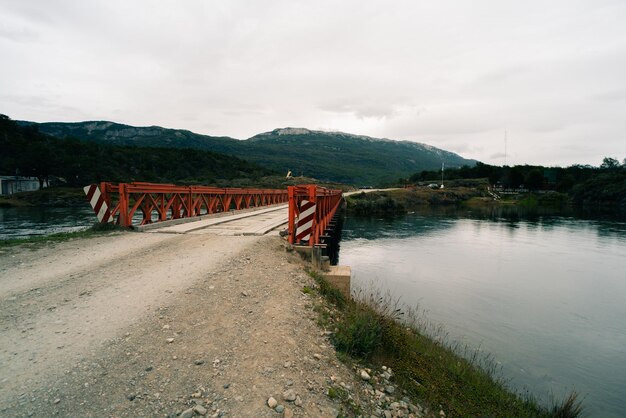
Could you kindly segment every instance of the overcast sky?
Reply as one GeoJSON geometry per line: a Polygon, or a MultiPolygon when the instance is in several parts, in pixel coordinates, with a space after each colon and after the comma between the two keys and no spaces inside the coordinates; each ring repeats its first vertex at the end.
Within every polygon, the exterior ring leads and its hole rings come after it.
{"type": "Polygon", "coordinates": [[[0,0],[0,112],[18,120],[51,121],[109,120],[134,125],[154,125],[192,130],[199,133],[244,138],[280,127],[301,127],[423,142],[492,164],[504,164],[504,135],[508,131],[507,164],[566,165],[581,163],[599,165],[603,157],[626,158],[626,0],[476,1],[332,1],[86,0],[0,0]]]}

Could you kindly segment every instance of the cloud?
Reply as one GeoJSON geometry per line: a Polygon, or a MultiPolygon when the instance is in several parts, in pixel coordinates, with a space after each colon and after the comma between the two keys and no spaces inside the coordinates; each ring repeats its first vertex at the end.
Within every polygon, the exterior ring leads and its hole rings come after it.
{"type": "Polygon", "coordinates": [[[3,57],[0,102],[3,112],[16,119],[53,120],[111,119],[130,124],[178,127],[212,135],[227,135],[242,138],[283,126],[331,129],[372,136],[418,141],[466,153],[468,157],[497,162],[496,150],[502,149],[503,131],[508,129],[511,140],[511,157],[523,162],[598,162],[597,154],[623,154],[623,116],[626,112],[626,28],[623,24],[626,2],[607,0],[599,4],[572,3],[565,0],[546,2],[415,2],[400,0],[391,4],[351,0],[339,3],[328,0],[285,2],[270,0],[259,4],[235,0],[223,3],[191,0],[182,3],[111,0],[48,2],[4,1],[0,24],[0,53],[3,57]]]}

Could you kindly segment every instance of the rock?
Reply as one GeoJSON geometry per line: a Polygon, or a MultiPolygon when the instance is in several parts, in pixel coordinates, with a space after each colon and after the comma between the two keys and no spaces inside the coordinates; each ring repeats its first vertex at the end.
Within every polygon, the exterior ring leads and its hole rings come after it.
{"type": "Polygon", "coordinates": [[[283,393],[283,399],[291,402],[296,400],[296,393],[293,389],[289,389],[283,393]]]}
{"type": "Polygon", "coordinates": [[[166,324],[167,325],[163,325],[162,329],[168,330],[170,329],[170,325],[166,324]]]}
{"type": "Polygon", "coordinates": [[[385,392],[388,394],[392,395],[395,391],[395,387],[390,385],[385,387],[385,392]]]}
{"type": "Polygon", "coordinates": [[[241,295],[245,297],[249,296],[249,293],[247,291],[243,291],[242,290],[241,295]]]}
{"type": "Polygon", "coordinates": [[[446,415],[444,411],[442,410],[439,411],[439,416],[443,418],[445,418],[446,415]]]}
{"type": "Polygon", "coordinates": [[[302,407],[302,401],[299,395],[297,395],[295,400],[294,403],[295,405],[300,407],[301,405],[302,407]]]}
{"type": "Polygon", "coordinates": [[[146,370],[144,371],[149,372],[153,370],[153,366],[149,366],[144,369],[146,370]]]}
{"type": "Polygon", "coordinates": [[[208,412],[206,408],[205,408],[201,405],[197,405],[192,409],[198,414],[204,416],[208,412]]]}
{"type": "Polygon", "coordinates": [[[322,356],[320,354],[316,353],[312,355],[314,356],[313,357],[318,360],[321,360],[322,356]]]}
{"type": "Polygon", "coordinates": [[[274,409],[277,405],[278,404],[275,398],[271,397],[267,400],[267,404],[270,408],[274,409]]]}
{"type": "Polygon", "coordinates": [[[194,410],[193,408],[189,408],[181,413],[179,417],[182,418],[192,418],[194,414],[194,410]]]}
{"type": "Polygon", "coordinates": [[[361,379],[367,381],[369,381],[371,378],[369,374],[364,370],[361,370],[360,375],[361,379]]]}
{"type": "Polygon", "coordinates": [[[223,385],[223,387],[224,389],[228,389],[230,387],[230,383],[227,383],[223,385]]]}
{"type": "Polygon", "coordinates": [[[194,364],[197,365],[201,365],[205,363],[205,360],[201,359],[198,359],[194,361],[194,364]]]}
{"type": "Polygon", "coordinates": [[[55,404],[59,404],[61,400],[59,399],[61,398],[58,398],[54,399],[53,403],[55,404]]]}
{"type": "Polygon", "coordinates": [[[286,408],[282,405],[277,405],[275,409],[275,411],[279,413],[283,413],[285,409],[286,408]]]}
{"type": "Polygon", "coordinates": [[[168,343],[172,343],[174,342],[174,338],[167,338],[166,341],[168,343]]]}
{"type": "Polygon", "coordinates": [[[129,401],[133,401],[136,397],[136,395],[132,393],[128,395],[127,394],[127,398],[129,401]]]}
{"type": "Polygon", "coordinates": [[[284,418],[293,418],[294,414],[292,410],[288,408],[285,408],[284,413],[284,418]]]}
{"type": "Polygon", "coordinates": [[[284,364],[284,367],[287,368],[291,367],[291,363],[290,361],[286,361],[284,364]]]}

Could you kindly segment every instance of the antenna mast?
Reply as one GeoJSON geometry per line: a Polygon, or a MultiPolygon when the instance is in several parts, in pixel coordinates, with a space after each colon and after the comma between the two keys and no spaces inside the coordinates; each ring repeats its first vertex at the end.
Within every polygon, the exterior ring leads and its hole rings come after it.
{"type": "Polygon", "coordinates": [[[507,130],[505,130],[504,141],[504,164],[506,167],[507,163],[507,130]]]}

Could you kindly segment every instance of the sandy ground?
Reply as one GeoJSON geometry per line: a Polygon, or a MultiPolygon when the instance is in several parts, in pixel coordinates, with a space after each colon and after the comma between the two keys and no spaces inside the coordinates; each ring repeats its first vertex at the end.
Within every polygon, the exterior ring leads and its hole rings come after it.
{"type": "Polygon", "coordinates": [[[359,384],[356,373],[337,361],[328,337],[315,323],[315,296],[302,293],[303,286],[313,286],[298,255],[288,252],[281,237],[188,235],[133,233],[118,234],[54,244],[35,250],[15,248],[0,252],[0,416],[189,416],[191,408],[197,405],[195,415],[246,417],[279,416],[335,416],[341,406],[326,395],[329,385],[345,382],[350,386],[359,384]],[[271,395],[287,409],[280,415],[265,404],[271,395]],[[285,400],[282,394],[291,389],[298,399],[285,400]]]}

